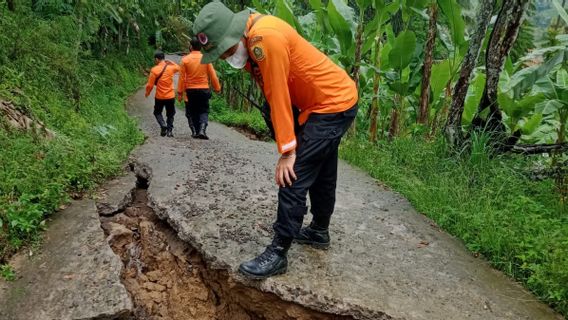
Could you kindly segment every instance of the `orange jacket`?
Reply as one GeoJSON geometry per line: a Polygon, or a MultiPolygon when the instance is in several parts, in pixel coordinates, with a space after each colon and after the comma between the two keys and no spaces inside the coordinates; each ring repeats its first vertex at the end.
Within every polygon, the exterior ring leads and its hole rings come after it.
{"type": "Polygon", "coordinates": [[[166,61],[162,61],[151,69],[150,74],[148,78],[148,82],[146,86],[146,91],[145,96],[148,97],[152,91],[156,81],[155,81],[162,71],[164,70],[164,72],[158,81],[156,85],[156,90],[155,99],[170,99],[175,98],[174,83],[173,79],[175,73],[179,72],[179,66],[171,61],[167,61],[168,65],[165,70],[164,68],[166,61]]]}
{"type": "Polygon", "coordinates": [[[279,152],[283,153],[295,150],[297,144],[294,129],[292,105],[300,109],[299,123],[304,124],[311,113],[335,113],[344,111],[355,105],[358,99],[358,94],[354,81],[348,76],[346,72],[334,63],[325,55],[303,38],[289,25],[285,21],[273,16],[264,16],[260,18],[253,24],[253,19],[259,14],[252,14],[249,18],[246,30],[247,46],[251,59],[258,64],[259,72],[251,69],[251,65],[247,66],[247,70],[251,71],[262,89],[271,109],[271,116],[279,152]]]}
{"type": "Polygon", "coordinates": [[[202,53],[198,51],[193,51],[182,58],[180,69],[180,77],[178,83],[178,94],[182,96],[186,89],[210,89],[209,81],[210,81],[215,91],[220,91],[221,89],[220,83],[212,64],[201,64],[202,53]]]}

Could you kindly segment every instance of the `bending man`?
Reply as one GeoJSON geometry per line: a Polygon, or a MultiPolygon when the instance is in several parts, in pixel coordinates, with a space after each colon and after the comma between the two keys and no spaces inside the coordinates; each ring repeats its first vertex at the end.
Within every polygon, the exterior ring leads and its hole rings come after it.
{"type": "Polygon", "coordinates": [[[251,278],[260,279],[287,272],[287,253],[293,240],[319,248],[326,249],[330,243],[328,228],[334,208],[338,158],[338,148],[341,138],[356,116],[358,96],[355,84],[344,71],[302,37],[287,23],[274,16],[255,14],[245,10],[235,14],[219,2],[212,2],[203,7],[194,24],[193,29],[205,52],[201,63],[209,63],[219,58],[226,60],[234,68],[247,68],[261,88],[269,105],[278,150],[281,155],[276,166],[275,179],[279,187],[277,219],[273,227],[275,234],[271,244],[257,257],[241,264],[239,271],[251,278]],[[304,216],[307,212],[306,198],[309,191],[313,218],[309,226],[301,229],[304,216]],[[293,105],[300,110],[299,119],[300,129],[295,133],[293,105]]]}

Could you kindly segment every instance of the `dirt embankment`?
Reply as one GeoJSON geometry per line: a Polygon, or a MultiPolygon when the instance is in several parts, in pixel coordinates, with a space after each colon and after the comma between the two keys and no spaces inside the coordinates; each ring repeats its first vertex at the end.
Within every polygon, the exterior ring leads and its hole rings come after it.
{"type": "MultiPolygon", "coordinates": [[[[232,280],[227,271],[210,269],[198,251],[179,239],[173,229],[165,222],[160,220],[149,206],[146,188],[139,188],[133,191],[132,202],[122,211],[110,217],[101,217],[101,224],[115,253],[120,256],[124,264],[121,277],[135,304],[134,319],[225,319],[238,320],[267,319],[354,319],[349,317],[325,314],[279,299],[276,295],[245,286],[232,280]]],[[[143,181],[140,186],[147,187],[147,183],[143,181]]]]}

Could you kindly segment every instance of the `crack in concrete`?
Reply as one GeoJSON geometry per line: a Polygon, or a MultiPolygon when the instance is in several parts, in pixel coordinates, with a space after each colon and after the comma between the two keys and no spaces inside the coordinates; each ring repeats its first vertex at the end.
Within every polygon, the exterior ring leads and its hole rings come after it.
{"type": "MultiPolygon", "coordinates": [[[[207,260],[199,250],[180,238],[172,226],[161,218],[168,216],[157,212],[147,190],[152,178],[152,171],[150,167],[140,162],[131,162],[129,168],[137,175],[136,183],[120,202],[125,204],[124,208],[110,214],[100,214],[101,225],[105,232],[109,244],[113,250],[122,260],[124,265],[121,276],[122,281],[132,298],[135,307],[131,315],[121,315],[115,319],[239,319],[247,320],[260,319],[292,320],[303,319],[361,319],[366,317],[361,315],[355,316],[345,312],[341,315],[313,310],[292,302],[283,300],[275,294],[262,291],[236,280],[226,268],[220,268],[207,260]]],[[[372,319],[392,319],[384,315],[377,316],[372,319]]]]}

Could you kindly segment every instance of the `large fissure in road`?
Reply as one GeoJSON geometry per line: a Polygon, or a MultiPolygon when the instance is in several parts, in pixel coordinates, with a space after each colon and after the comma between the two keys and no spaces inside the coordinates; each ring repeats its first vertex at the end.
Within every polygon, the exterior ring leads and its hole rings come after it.
{"type": "Polygon", "coordinates": [[[202,256],[195,248],[178,238],[176,232],[164,221],[160,220],[148,203],[147,189],[150,179],[139,176],[137,186],[132,192],[131,203],[122,210],[111,216],[101,217],[101,223],[110,245],[116,254],[120,256],[124,264],[121,278],[135,305],[134,314],[129,317],[136,319],[228,319],[236,320],[261,319],[354,319],[350,317],[321,313],[281,299],[274,294],[263,292],[234,281],[226,270],[216,270],[209,268],[202,256]]]}

